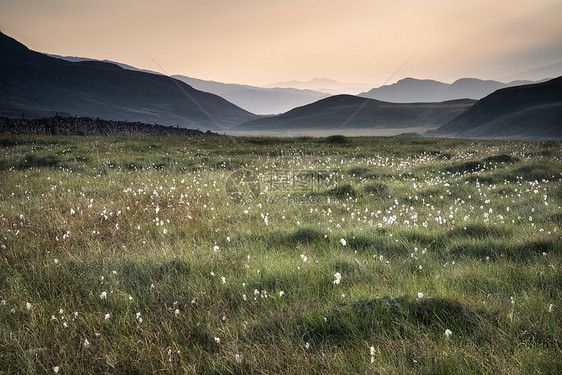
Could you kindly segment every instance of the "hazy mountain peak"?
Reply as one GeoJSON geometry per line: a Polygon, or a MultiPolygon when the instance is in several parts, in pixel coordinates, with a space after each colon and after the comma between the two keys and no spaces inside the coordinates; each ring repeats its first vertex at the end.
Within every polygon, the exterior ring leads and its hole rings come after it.
{"type": "Polygon", "coordinates": [[[483,80],[476,78],[460,78],[451,84],[429,79],[418,79],[409,77],[398,81],[396,83],[375,88],[359,95],[363,97],[398,103],[427,102],[440,102],[465,98],[476,99],[480,99],[499,89],[516,85],[521,82],[504,83],[491,80],[483,80]]]}
{"type": "Polygon", "coordinates": [[[279,82],[271,84],[265,85],[262,87],[269,88],[286,88],[305,89],[323,92],[334,95],[341,94],[356,94],[366,90],[372,87],[371,85],[362,83],[347,83],[327,78],[314,78],[307,81],[290,80],[292,81],[279,82]]]}

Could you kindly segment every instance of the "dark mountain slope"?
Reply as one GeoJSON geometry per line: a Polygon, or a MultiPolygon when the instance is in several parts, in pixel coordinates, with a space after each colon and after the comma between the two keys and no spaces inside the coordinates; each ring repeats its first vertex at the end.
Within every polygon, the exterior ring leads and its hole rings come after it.
{"type": "Polygon", "coordinates": [[[13,39],[0,33],[0,114],[19,116],[23,113],[32,116],[36,113],[57,112],[109,119],[134,121],[220,130],[258,117],[217,96],[196,90],[184,83],[168,77],[123,69],[113,64],[101,62],[70,62],[54,58],[32,51],[13,39]]]}
{"type": "Polygon", "coordinates": [[[497,91],[480,100],[465,112],[432,133],[432,134],[460,137],[500,138],[553,139],[562,139],[562,76],[542,83],[505,88],[497,91]]]}

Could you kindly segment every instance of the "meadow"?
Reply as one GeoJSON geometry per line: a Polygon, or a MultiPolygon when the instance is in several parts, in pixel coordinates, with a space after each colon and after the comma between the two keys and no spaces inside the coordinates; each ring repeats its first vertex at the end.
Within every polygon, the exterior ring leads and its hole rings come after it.
{"type": "Polygon", "coordinates": [[[397,137],[379,138],[89,137],[0,136],[0,374],[206,373],[321,374],[562,374],[562,209],[562,142],[485,141],[397,137]]]}

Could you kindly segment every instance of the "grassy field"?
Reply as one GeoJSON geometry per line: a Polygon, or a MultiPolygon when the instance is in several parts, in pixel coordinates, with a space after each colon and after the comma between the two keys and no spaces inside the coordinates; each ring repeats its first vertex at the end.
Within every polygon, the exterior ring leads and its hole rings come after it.
{"type": "Polygon", "coordinates": [[[562,241],[562,143],[546,142],[486,141],[406,138],[238,138],[0,137],[0,374],[164,373],[415,374],[535,374],[562,373],[562,241]],[[253,195],[237,188],[248,186],[253,195]]]}

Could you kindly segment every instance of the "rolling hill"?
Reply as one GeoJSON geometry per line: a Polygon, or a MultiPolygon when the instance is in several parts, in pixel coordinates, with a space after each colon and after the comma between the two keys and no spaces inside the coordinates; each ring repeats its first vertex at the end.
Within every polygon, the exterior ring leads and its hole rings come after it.
{"type": "Polygon", "coordinates": [[[470,138],[532,139],[562,139],[562,76],[542,83],[512,87],[499,90],[482,99],[464,112],[438,129],[427,133],[432,135],[470,138]]]}
{"type": "Polygon", "coordinates": [[[312,103],[328,96],[326,93],[310,90],[306,90],[290,88],[264,88],[247,85],[231,84],[197,79],[181,75],[173,75],[172,77],[184,82],[199,90],[216,94],[244,109],[256,114],[266,115],[283,113],[296,107],[312,103]]]}
{"type": "Polygon", "coordinates": [[[473,104],[473,100],[461,100],[439,103],[409,103],[403,104],[383,102],[350,95],[337,95],[297,108],[278,116],[261,118],[236,126],[231,130],[248,131],[265,131],[312,130],[316,129],[327,130],[347,129],[404,128],[416,127],[421,128],[436,128],[454,118],[473,104]]]}
{"type": "Polygon", "coordinates": [[[462,78],[450,84],[432,80],[425,80],[410,78],[405,78],[393,84],[371,89],[367,92],[359,94],[358,96],[390,102],[401,103],[430,102],[439,102],[466,98],[478,100],[499,89],[533,82],[527,81],[517,81],[509,83],[471,78],[462,78]]]}
{"type": "Polygon", "coordinates": [[[184,83],[169,77],[124,69],[114,64],[93,61],[71,62],[51,57],[30,50],[22,44],[0,32],[0,115],[13,116],[39,117],[58,112],[67,114],[112,120],[124,120],[216,130],[223,130],[237,124],[257,118],[254,114],[244,110],[216,95],[197,90],[184,83]]]}

